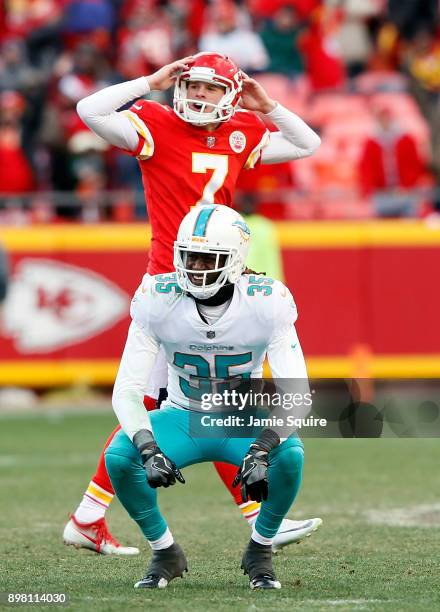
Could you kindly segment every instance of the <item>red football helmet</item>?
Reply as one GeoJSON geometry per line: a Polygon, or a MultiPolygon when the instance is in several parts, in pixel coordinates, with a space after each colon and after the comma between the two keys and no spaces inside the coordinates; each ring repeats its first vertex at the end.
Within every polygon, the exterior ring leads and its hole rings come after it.
{"type": "Polygon", "coordinates": [[[228,57],[219,53],[204,52],[197,54],[189,64],[189,68],[183,71],[177,78],[174,91],[174,111],[183,120],[195,125],[206,125],[212,123],[227,121],[231,118],[239,101],[242,89],[242,73],[235,63],[228,57]],[[188,99],[187,94],[187,86],[189,81],[200,81],[225,87],[225,93],[217,104],[203,102],[199,110],[190,109],[189,103],[195,103],[200,104],[200,100],[188,99]],[[204,112],[207,106],[213,108],[211,112],[204,112]]]}

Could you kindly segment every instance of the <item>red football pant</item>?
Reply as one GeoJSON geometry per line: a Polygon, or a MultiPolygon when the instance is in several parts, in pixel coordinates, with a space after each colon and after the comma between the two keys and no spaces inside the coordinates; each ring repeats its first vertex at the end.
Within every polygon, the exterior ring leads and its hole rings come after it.
{"type": "Polygon", "coordinates": [[[220,462],[215,462],[214,466],[218,474],[222,480],[226,487],[234,498],[236,504],[239,505],[243,503],[241,496],[241,490],[240,486],[232,489],[232,484],[237,473],[238,468],[234,465],[226,463],[220,462]]]}
{"type": "MultiPolygon", "coordinates": [[[[122,428],[119,424],[110,435],[106,442],[99,459],[97,469],[91,480],[106,491],[114,495],[114,491],[106,469],[104,456],[106,450],[116,433],[122,428]]],[[[238,505],[242,503],[240,491],[240,487],[232,488],[232,483],[237,472],[237,467],[226,463],[216,462],[214,465],[220,477],[238,505]]],[[[144,404],[147,410],[155,409],[156,405],[156,400],[149,397],[144,397],[144,404]]]]}

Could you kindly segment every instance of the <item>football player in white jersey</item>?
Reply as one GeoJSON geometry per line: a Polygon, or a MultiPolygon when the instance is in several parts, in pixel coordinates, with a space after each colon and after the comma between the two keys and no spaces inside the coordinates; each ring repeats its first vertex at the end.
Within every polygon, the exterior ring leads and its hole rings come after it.
{"type": "MultiPolygon", "coordinates": [[[[313,154],[320,142],[319,136],[297,115],[270,98],[261,85],[243,73],[230,58],[218,53],[200,53],[166,65],[151,75],[106,88],[80,101],[78,105],[78,114],[91,129],[109,143],[137,156],[142,172],[152,232],[152,238],[147,271],[153,275],[173,271],[173,246],[180,222],[193,205],[215,203],[231,205],[239,174],[260,163],[269,164],[302,158],[313,154]],[[174,84],[174,101],[173,108],[142,98],[152,90],[164,91],[174,84]],[[269,134],[264,123],[254,112],[264,113],[280,130],[269,134]],[[128,102],[133,102],[129,111],[118,110],[128,102]]],[[[105,515],[114,495],[102,452],[96,469],[78,506],[65,527],[63,537],[64,543],[90,549],[102,554],[130,555],[140,553],[137,548],[120,545],[108,530],[105,515]]],[[[318,526],[317,518],[299,521],[285,519],[274,541],[274,549],[299,541],[312,533],[318,526]]],[[[216,461],[214,466],[249,525],[254,524],[261,506],[252,500],[241,504],[241,497],[232,489],[235,467],[216,461]]],[[[161,350],[144,400],[149,409],[155,407],[160,390],[167,386],[166,363],[161,350]]],[[[119,427],[106,440],[108,445],[119,427]]]]}
{"type": "Polygon", "coordinates": [[[263,503],[242,560],[242,567],[249,576],[251,588],[281,588],[272,568],[272,546],[273,540],[300,487],[303,459],[303,444],[295,434],[282,439],[274,427],[259,427],[246,437],[231,437],[222,426],[215,435],[203,433],[203,427],[210,427],[210,416],[203,412],[202,401],[212,396],[213,386],[218,380],[261,378],[266,355],[274,378],[307,380],[306,366],[294,325],[298,314],[291,293],[281,282],[258,275],[245,273],[245,262],[249,246],[250,232],[242,217],[232,209],[221,205],[208,205],[193,208],[182,221],[174,248],[175,273],[144,277],[133,299],[131,309],[132,320],[113,393],[113,406],[122,427],[110,444],[105,454],[107,470],[119,499],[143,532],[153,551],[152,560],[144,578],[135,584],[136,588],[163,588],[187,568],[186,556],[174,539],[157,505],[156,488],[184,481],[180,468],[204,461],[223,461],[239,466],[235,484],[241,484],[243,500],[252,499],[263,503]],[[143,408],[143,398],[160,346],[165,350],[169,370],[168,397],[165,407],[149,413],[143,408]],[[198,424],[198,433],[194,433],[194,423],[198,424]]]}

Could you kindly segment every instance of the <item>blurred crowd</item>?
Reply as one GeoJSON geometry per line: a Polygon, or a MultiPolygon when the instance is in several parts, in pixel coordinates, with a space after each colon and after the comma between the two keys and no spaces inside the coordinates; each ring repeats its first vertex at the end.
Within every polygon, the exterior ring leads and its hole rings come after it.
{"type": "MultiPolygon", "coordinates": [[[[275,218],[308,218],[424,216],[436,210],[440,180],[440,35],[437,0],[210,0],[4,0],[0,12],[0,222],[19,223],[79,219],[89,223],[104,220],[127,221],[145,216],[142,186],[136,160],[111,147],[87,129],[74,110],[78,100],[102,87],[152,72],[172,60],[200,50],[219,51],[233,57],[244,71],[257,77],[273,97],[296,112],[322,134],[323,145],[314,157],[294,163],[266,166],[243,174],[239,187],[241,204],[275,218]]],[[[152,93],[156,100],[171,103],[170,94],[152,93]]]]}

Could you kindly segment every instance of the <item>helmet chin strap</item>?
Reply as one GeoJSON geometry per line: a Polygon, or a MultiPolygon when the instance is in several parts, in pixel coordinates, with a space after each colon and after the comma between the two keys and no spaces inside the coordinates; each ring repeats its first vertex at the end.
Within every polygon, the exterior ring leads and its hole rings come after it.
{"type": "Polygon", "coordinates": [[[213,111],[209,113],[202,113],[188,108],[186,112],[187,112],[188,119],[192,122],[197,125],[208,125],[214,123],[220,123],[220,120],[216,111],[213,111]]]}
{"type": "Polygon", "coordinates": [[[220,288],[217,293],[212,296],[208,298],[203,299],[195,296],[190,293],[188,295],[194,299],[196,303],[202,304],[206,306],[218,306],[226,302],[232,298],[234,291],[235,284],[227,283],[220,288]]]}

